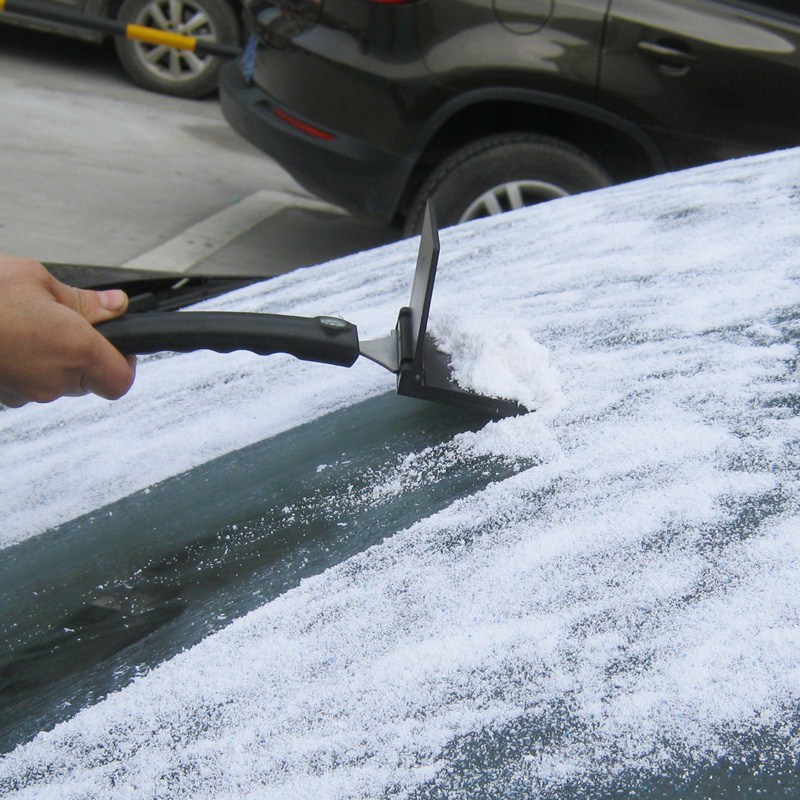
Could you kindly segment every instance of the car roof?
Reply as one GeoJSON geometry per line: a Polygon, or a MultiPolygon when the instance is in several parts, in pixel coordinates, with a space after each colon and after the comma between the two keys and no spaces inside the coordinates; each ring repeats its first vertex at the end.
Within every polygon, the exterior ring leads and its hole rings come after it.
{"type": "MultiPolygon", "coordinates": [[[[729,781],[787,781],[795,744],[798,640],[796,353],[798,303],[797,200],[800,152],[788,151],[668,175],[554,202],[445,231],[429,329],[452,355],[456,376],[466,387],[520,401],[535,412],[487,424],[446,426],[447,416],[420,410],[423,431],[389,472],[358,467],[364,479],[350,524],[376,507],[383,493],[396,497],[405,514],[398,522],[370,517],[373,540],[305,575],[301,582],[0,760],[0,785],[8,796],[132,796],[145,784],[159,797],[307,797],[612,796],[623,787],[678,797],[686,781],[704,783],[710,796],[725,798],[729,781]],[[485,478],[428,505],[425,487],[446,471],[485,478]]],[[[204,465],[259,487],[249,466],[236,475],[236,453],[299,430],[313,443],[315,426],[334,422],[336,442],[357,441],[362,424],[375,453],[383,418],[389,429],[415,426],[416,401],[388,396],[392,378],[366,361],[350,370],[240,353],[224,356],[205,353],[143,358],[134,391],[116,404],[89,398],[1,413],[7,551],[49,536],[91,509],[102,510],[204,465]]],[[[206,308],[345,316],[367,337],[385,334],[407,297],[417,242],[407,241],[272,280],[207,302],[206,308]]],[[[319,476],[333,463],[337,445],[319,452],[319,476]]],[[[334,483],[327,502],[346,501],[348,487],[334,483]]]]}

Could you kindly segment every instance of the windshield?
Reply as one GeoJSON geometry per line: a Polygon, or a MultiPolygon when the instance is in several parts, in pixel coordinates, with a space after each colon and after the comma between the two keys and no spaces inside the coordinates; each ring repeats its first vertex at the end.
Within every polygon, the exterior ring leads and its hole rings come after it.
{"type": "MultiPolygon", "coordinates": [[[[275,357],[264,359],[198,353],[143,361],[139,390],[117,403],[82,401],[1,413],[11,542],[0,557],[6,657],[2,669],[8,746],[64,719],[0,759],[0,792],[10,797],[509,798],[796,798],[800,677],[800,493],[797,348],[800,313],[797,219],[800,154],[786,151],[561,200],[445,231],[429,329],[450,354],[460,384],[535,408],[530,414],[488,423],[387,393],[386,373],[369,362],[344,370],[275,357]],[[112,431],[120,445],[113,458],[93,463],[87,442],[112,431]]],[[[407,242],[209,302],[211,307],[346,315],[367,337],[384,334],[407,297],[417,243],[407,242]]]]}
{"type": "Polygon", "coordinates": [[[3,551],[0,557],[0,745],[5,750],[69,715],[73,704],[86,703],[122,686],[149,666],[177,653],[290,588],[414,523],[422,506],[431,512],[520,469],[520,461],[461,453],[450,440],[455,433],[482,426],[486,419],[468,412],[418,404],[383,395],[207,463],[3,551]]]}

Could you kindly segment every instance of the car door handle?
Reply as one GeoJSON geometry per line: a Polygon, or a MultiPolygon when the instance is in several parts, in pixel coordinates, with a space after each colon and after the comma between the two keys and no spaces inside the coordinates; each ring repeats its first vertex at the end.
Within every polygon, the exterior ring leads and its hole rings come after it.
{"type": "Polygon", "coordinates": [[[637,49],[658,63],[662,70],[669,74],[678,76],[686,73],[691,67],[697,63],[697,57],[681,44],[670,41],[653,42],[644,40],[637,44],[637,49]]]}

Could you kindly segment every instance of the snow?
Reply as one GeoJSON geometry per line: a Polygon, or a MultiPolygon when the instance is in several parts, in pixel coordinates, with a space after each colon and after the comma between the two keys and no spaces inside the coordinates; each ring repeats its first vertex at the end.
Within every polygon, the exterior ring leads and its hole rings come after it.
{"type": "MultiPolygon", "coordinates": [[[[518,459],[523,468],[284,594],[0,760],[0,792],[14,798],[341,798],[474,796],[476,781],[486,796],[560,797],[574,790],[596,798],[630,775],[688,774],[718,762],[747,763],[767,738],[777,761],[800,757],[796,711],[800,695],[800,557],[797,395],[800,151],[787,151],[666,176],[564,200],[445,231],[430,330],[452,350],[458,380],[483,393],[511,396],[537,411],[455,436],[460,451],[518,459]]],[[[134,391],[118,403],[82,398],[0,414],[6,546],[207,460],[391,388],[391,376],[362,359],[351,371],[270,356],[194,354],[143,359],[134,391]]],[[[408,297],[417,242],[404,242],[272,281],[205,304],[209,308],[345,316],[365,339],[385,334],[408,297]]]]}
{"type": "Polygon", "coordinates": [[[497,322],[488,329],[483,315],[465,315],[444,313],[432,329],[439,347],[452,357],[452,376],[458,384],[485,395],[516,400],[525,408],[535,410],[541,414],[551,412],[560,406],[563,400],[556,371],[550,366],[548,350],[537,343],[516,319],[512,326],[497,322]],[[508,358],[508,354],[520,355],[520,359],[508,358]]]}

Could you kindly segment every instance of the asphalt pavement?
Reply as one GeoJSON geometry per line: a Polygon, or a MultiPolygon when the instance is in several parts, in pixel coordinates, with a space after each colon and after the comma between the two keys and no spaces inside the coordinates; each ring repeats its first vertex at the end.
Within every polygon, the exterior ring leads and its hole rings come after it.
{"type": "Polygon", "coordinates": [[[216,99],[184,100],[148,92],[133,85],[118,65],[112,43],[101,46],[0,24],[0,250],[53,263],[120,266],[209,274],[272,275],[363,250],[395,239],[396,231],[371,221],[359,220],[309,194],[273,161],[239,137],[225,122],[216,99]]]}

